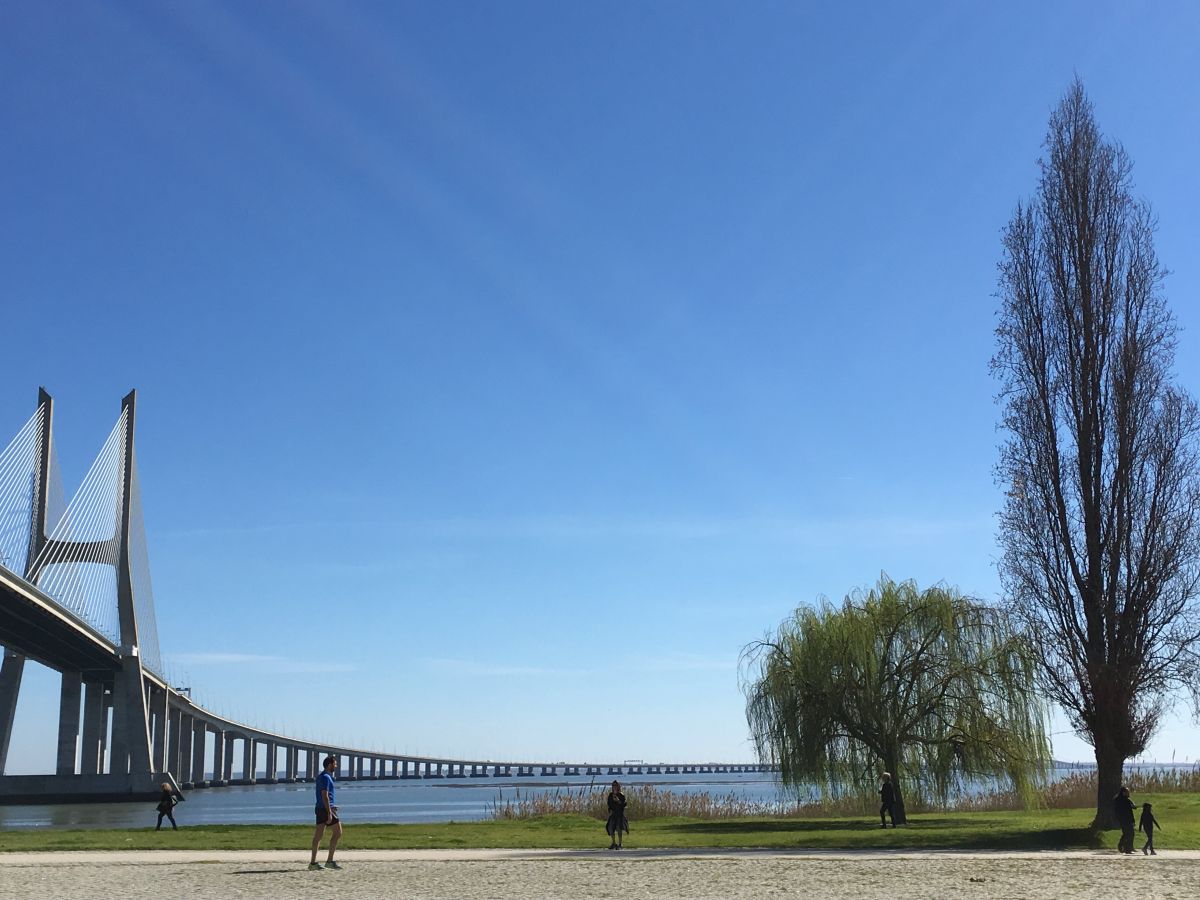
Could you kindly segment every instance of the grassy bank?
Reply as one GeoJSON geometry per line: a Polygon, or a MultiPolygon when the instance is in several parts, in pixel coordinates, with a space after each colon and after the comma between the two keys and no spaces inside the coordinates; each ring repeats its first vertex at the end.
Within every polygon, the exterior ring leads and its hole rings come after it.
{"type": "MultiPolygon", "coordinates": [[[[905,828],[881,830],[876,822],[861,817],[696,819],[675,817],[631,821],[632,834],[626,839],[629,847],[678,848],[961,849],[1079,849],[1115,847],[1118,832],[1093,833],[1087,828],[1093,814],[1091,809],[1052,809],[1037,811],[962,812],[916,815],[905,828]]],[[[608,846],[601,822],[582,815],[561,815],[519,820],[411,825],[354,824],[351,809],[344,849],[513,848],[594,848],[608,846]]],[[[0,850],[294,849],[302,853],[312,838],[309,826],[184,826],[178,832],[146,830],[9,831],[0,834],[0,850]]],[[[1164,849],[1200,849],[1200,794],[1137,795],[1137,802],[1150,801],[1163,828],[1155,843],[1164,849]]]]}

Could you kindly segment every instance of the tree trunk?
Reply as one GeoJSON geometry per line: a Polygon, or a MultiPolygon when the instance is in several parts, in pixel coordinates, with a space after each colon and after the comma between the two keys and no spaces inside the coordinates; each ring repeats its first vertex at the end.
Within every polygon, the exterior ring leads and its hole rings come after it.
{"type": "Polygon", "coordinates": [[[1097,769],[1097,797],[1096,814],[1092,827],[1103,830],[1111,830],[1119,827],[1114,811],[1114,799],[1122,785],[1123,766],[1126,756],[1109,741],[1098,741],[1095,747],[1095,754],[1097,769]]]}
{"type": "Polygon", "coordinates": [[[896,758],[889,759],[885,758],[885,763],[892,776],[892,781],[894,796],[893,823],[897,825],[907,824],[906,814],[901,782],[896,758]]]}
{"type": "Polygon", "coordinates": [[[895,778],[893,784],[895,795],[894,824],[899,825],[907,824],[907,820],[903,795],[900,786],[899,779],[895,778]]]}

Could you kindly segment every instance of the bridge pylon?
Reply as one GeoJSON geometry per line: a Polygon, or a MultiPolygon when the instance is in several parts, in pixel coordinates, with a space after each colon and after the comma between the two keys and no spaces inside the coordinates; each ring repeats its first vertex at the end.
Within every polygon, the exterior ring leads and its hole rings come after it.
{"type": "MultiPolygon", "coordinates": [[[[102,629],[115,650],[115,663],[85,672],[45,651],[26,650],[62,674],[56,768],[54,776],[7,776],[0,780],[0,795],[80,795],[80,799],[150,793],[159,782],[172,779],[166,770],[165,752],[157,752],[166,726],[166,685],[147,675],[135,595],[138,583],[130,556],[137,499],[134,445],[136,410],[136,390],[122,398],[120,422],[107,443],[116,495],[107,515],[92,517],[87,524],[95,533],[80,535],[69,522],[70,507],[57,524],[49,522],[49,479],[52,445],[52,397],[43,389],[39,391],[40,445],[34,468],[28,551],[23,578],[39,590],[54,592],[44,581],[69,583],[90,578],[71,573],[109,565],[115,572],[117,627],[102,629]],[[29,780],[23,788],[15,782],[29,780]]],[[[0,670],[0,775],[4,775],[13,717],[26,656],[9,646],[0,670]]],[[[157,634],[150,645],[157,666],[157,634]]],[[[91,627],[80,614],[81,627],[91,627]]]]}

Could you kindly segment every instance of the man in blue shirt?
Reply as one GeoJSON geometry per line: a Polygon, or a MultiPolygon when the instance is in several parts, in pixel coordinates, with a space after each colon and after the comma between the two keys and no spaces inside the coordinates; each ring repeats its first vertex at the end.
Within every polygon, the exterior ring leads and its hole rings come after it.
{"type": "Polygon", "coordinates": [[[335,793],[335,784],[333,775],[338,763],[337,756],[326,756],[323,762],[323,770],[316,780],[316,828],[311,849],[310,870],[320,870],[324,868],[341,869],[341,865],[334,861],[334,853],[342,833],[342,826],[337,814],[337,807],[334,803],[335,793]],[[324,866],[315,861],[326,826],[331,826],[331,836],[327,860],[324,866]]]}

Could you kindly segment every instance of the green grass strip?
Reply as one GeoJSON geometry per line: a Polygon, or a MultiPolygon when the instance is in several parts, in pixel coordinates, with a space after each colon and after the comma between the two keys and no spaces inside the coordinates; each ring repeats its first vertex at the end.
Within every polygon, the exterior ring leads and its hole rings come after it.
{"type": "MultiPolygon", "coordinates": [[[[627,848],[695,848],[1029,850],[1115,848],[1119,832],[1091,832],[1092,809],[1056,809],[1027,812],[960,812],[916,815],[906,827],[882,830],[875,821],[863,818],[779,818],[757,817],[723,819],[664,818],[632,822],[627,848]]],[[[425,824],[355,824],[350,809],[342,849],[461,849],[465,848],[566,849],[603,848],[609,844],[601,822],[589,817],[561,815],[524,820],[425,824]]],[[[307,852],[313,828],[302,825],[187,826],[185,818],[179,831],[129,830],[34,830],[0,832],[0,851],[196,849],[292,850],[307,852]]],[[[1139,802],[1150,800],[1163,829],[1156,836],[1156,847],[1164,849],[1200,849],[1200,794],[1161,794],[1136,797],[1139,802]]]]}

